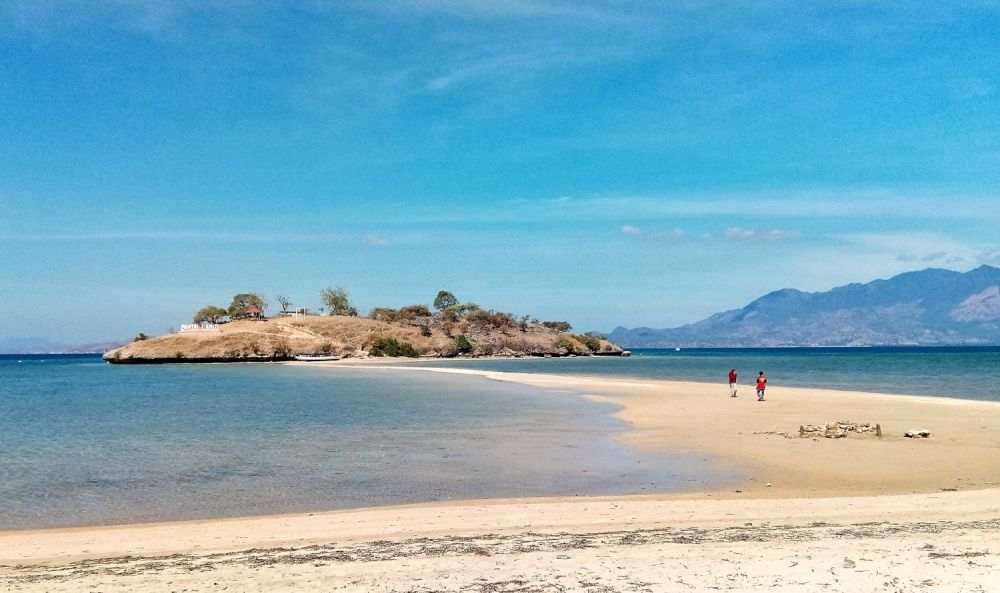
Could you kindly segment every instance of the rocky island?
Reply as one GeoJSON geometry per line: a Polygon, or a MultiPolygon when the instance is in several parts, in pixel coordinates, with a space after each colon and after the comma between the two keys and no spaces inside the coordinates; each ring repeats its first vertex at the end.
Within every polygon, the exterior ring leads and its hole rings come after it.
{"type": "Polygon", "coordinates": [[[346,357],[402,356],[409,357],[547,356],[622,355],[623,349],[600,336],[570,333],[571,325],[561,321],[541,321],[525,316],[517,317],[510,313],[485,310],[472,303],[460,303],[449,293],[442,291],[435,300],[435,311],[425,305],[413,305],[397,309],[377,307],[366,317],[359,317],[341,289],[327,289],[322,296],[330,312],[324,315],[312,314],[303,310],[289,311],[287,307],[272,317],[263,316],[266,300],[253,293],[238,294],[229,308],[207,307],[198,312],[192,325],[184,326],[181,331],[155,337],[139,336],[134,342],[104,353],[104,359],[111,363],[232,362],[291,360],[300,355],[332,355],[346,357]]]}

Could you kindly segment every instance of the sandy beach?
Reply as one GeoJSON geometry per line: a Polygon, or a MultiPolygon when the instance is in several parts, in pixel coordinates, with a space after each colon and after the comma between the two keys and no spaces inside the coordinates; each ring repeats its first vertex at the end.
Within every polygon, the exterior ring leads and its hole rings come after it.
{"type": "Polygon", "coordinates": [[[757,591],[776,587],[783,591],[992,591],[1000,586],[1000,403],[771,387],[764,402],[757,402],[748,386],[731,399],[726,385],[488,372],[441,368],[426,372],[471,373],[614,402],[627,428],[620,437],[625,445],[643,450],[697,452],[706,464],[739,477],[736,483],[707,491],[620,497],[470,501],[269,517],[0,533],[0,589],[15,591],[369,591],[677,591],[706,590],[757,591]],[[840,439],[799,436],[798,426],[844,420],[881,425],[883,436],[856,433],[840,439]],[[928,429],[929,439],[904,438],[907,429],[928,429]]]}

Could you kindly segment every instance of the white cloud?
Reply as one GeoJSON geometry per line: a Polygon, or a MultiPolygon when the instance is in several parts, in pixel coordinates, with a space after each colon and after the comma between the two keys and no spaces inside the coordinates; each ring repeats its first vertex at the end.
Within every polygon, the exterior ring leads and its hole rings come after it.
{"type": "Polygon", "coordinates": [[[750,239],[755,237],[755,231],[741,228],[739,227],[728,228],[724,233],[724,237],[731,239],[750,239]]]}
{"type": "Polygon", "coordinates": [[[626,224],[621,228],[621,232],[626,235],[637,236],[641,235],[648,240],[659,241],[676,241],[685,238],[686,234],[684,230],[679,228],[675,228],[670,230],[654,231],[646,231],[636,226],[626,224]]]}
{"type": "Polygon", "coordinates": [[[733,227],[728,229],[724,232],[724,236],[728,239],[737,240],[772,241],[796,239],[801,237],[801,233],[796,231],[790,231],[778,229],[773,229],[765,231],[761,231],[739,227],[733,227]]]}

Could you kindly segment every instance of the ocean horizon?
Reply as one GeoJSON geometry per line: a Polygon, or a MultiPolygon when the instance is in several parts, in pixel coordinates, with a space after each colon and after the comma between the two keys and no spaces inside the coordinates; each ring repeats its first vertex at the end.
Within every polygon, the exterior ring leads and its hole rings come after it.
{"type": "MultiPolygon", "coordinates": [[[[700,348],[682,348],[632,349],[631,357],[583,357],[540,359],[472,359],[450,360],[445,363],[450,366],[498,371],[573,374],[719,383],[721,389],[728,390],[727,375],[730,368],[737,368],[741,384],[748,385],[759,371],[765,371],[770,389],[778,389],[782,386],[858,391],[905,395],[917,395],[991,401],[1000,401],[995,379],[1000,372],[1000,346],[874,346],[866,347],[700,348]]],[[[412,364],[431,366],[443,363],[422,359],[412,364]]]]}

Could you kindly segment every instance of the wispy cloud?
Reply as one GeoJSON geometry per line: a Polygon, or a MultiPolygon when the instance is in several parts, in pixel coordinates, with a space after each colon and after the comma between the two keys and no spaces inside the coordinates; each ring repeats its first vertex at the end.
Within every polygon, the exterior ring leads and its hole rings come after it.
{"type": "Polygon", "coordinates": [[[956,82],[956,93],[960,98],[969,99],[980,99],[991,96],[996,94],[996,87],[985,79],[976,77],[977,78],[965,78],[956,82]]]}
{"type": "Polygon", "coordinates": [[[778,229],[764,230],[747,229],[740,227],[732,227],[725,230],[723,234],[727,239],[738,240],[765,241],[775,241],[801,238],[801,233],[797,231],[791,231],[778,229]]]}
{"type": "Polygon", "coordinates": [[[466,19],[497,18],[541,18],[548,17],[565,19],[570,18],[601,21],[625,19],[627,15],[620,7],[616,8],[606,3],[581,0],[574,2],[551,2],[536,0],[390,0],[381,2],[365,2],[358,7],[372,11],[386,11],[396,13],[417,13],[444,14],[454,17],[466,19]]]}
{"type": "Polygon", "coordinates": [[[635,226],[626,224],[621,229],[621,233],[632,236],[642,236],[645,240],[664,241],[675,241],[685,238],[686,233],[683,229],[677,228],[666,230],[655,230],[647,232],[635,226]]]}
{"type": "Polygon", "coordinates": [[[502,55],[474,60],[457,67],[450,71],[433,77],[426,82],[425,89],[432,92],[443,91],[464,82],[481,77],[492,77],[508,73],[515,72],[522,76],[528,72],[545,68],[556,61],[550,57],[542,57],[526,55],[502,55]]]}
{"type": "Polygon", "coordinates": [[[198,242],[246,243],[323,243],[338,242],[345,243],[352,240],[350,235],[343,233],[267,233],[222,231],[176,230],[120,231],[111,230],[88,232],[41,232],[0,234],[0,241],[7,242],[71,242],[156,241],[177,242],[181,241],[198,242]]]}
{"type": "Polygon", "coordinates": [[[208,15],[234,13],[254,8],[254,4],[241,0],[9,0],[0,5],[0,22],[5,21],[14,27],[44,36],[53,31],[82,28],[107,28],[147,34],[153,37],[170,36],[188,19],[195,16],[203,17],[208,15]]]}
{"type": "Polygon", "coordinates": [[[566,48],[573,45],[550,39],[538,39],[523,42],[512,48],[503,43],[498,43],[484,54],[481,46],[451,52],[439,63],[429,64],[432,72],[423,89],[429,92],[441,92],[462,84],[480,80],[489,84],[501,84],[505,86],[529,81],[545,72],[560,69],[577,69],[599,65],[604,66],[609,63],[626,61],[635,57],[635,52],[626,47],[618,46],[611,47],[595,45],[584,51],[566,48]]]}
{"type": "Polygon", "coordinates": [[[392,245],[392,241],[380,235],[374,234],[369,234],[364,237],[364,241],[367,245],[379,247],[386,247],[392,245]]]}
{"type": "Polygon", "coordinates": [[[982,263],[987,252],[969,244],[937,233],[850,233],[837,235],[838,239],[850,244],[862,247],[873,256],[889,256],[905,266],[920,265],[935,265],[953,267],[966,267],[982,263]]]}
{"type": "Polygon", "coordinates": [[[679,194],[658,196],[594,197],[543,202],[539,207],[567,216],[578,215],[596,218],[619,217],[623,215],[665,217],[675,216],[706,217],[725,215],[781,217],[851,218],[876,217],[947,219],[969,219],[1000,218],[1000,196],[951,192],[912,191],[886,189],[858,190],[805,190],[804,191],[695,194],[679,194]]]}

